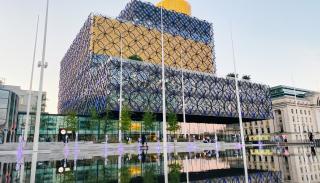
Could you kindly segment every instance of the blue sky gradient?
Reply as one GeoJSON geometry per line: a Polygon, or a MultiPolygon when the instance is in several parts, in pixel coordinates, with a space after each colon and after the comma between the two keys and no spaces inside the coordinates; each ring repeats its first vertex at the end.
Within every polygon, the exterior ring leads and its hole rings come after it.
{"type": "MultiPolygon", "coordinates": [[[[224,76],[228,73],[233,71],[230,33],[232,25],[238,69],[240,74],[248,74],[252,76],[252,80],[272,86],[283,84],[292,86],[293,78],[296,87],[320,91],[320,11],[320,1],[316,0],[220,0],[188,0],[192,6],[192,15],[213,23],[215,36],[217,73],[218,76],[224,76]]],[[[37,15],[40,14],[40,25],[37,55],[37,61],[41,59],[45,8],[45,0],[0,0],[0,77],[6,78],[6,84],[18,85],[27,90],[30,76],[36,20],[37,15]]],[[[115,18],[130,0],[50,0],[46,61],[49,63],[49,67],[45,70],[44,89],[48,94],[48,112],[57,113],[59,74],[60,62],[76,35],[91,12],[100,13],[115,18]]],[[[39,69],[36,69],[35,75],[34,90],[38,90],[39,69]]],[[[150,0],[148,2],[155,3],[159,0],[150,0]]]]}

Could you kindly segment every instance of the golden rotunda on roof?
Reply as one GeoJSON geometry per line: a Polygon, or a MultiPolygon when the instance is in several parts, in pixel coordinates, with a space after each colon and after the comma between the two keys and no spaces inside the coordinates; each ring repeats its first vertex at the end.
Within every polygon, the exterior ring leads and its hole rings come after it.
{"type": "Polygon", "coordinates": [[[158,5],[155,6],[166,8],[164,9],[175,11],[179,13],[182,13],[190,16],[191,14],[191,7],[189,3],[185,0],[163,0],[156,4],[158,5]]]}

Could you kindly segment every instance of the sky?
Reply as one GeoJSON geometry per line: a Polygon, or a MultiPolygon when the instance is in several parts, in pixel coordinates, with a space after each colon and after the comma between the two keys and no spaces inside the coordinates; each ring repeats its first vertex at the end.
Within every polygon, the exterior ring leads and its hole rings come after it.
{"type": "MultiPolygon", "coordinates": [[[[314,0],[200,0],[188,0],[192,7],[192,16],[211,22],[214,28],[215,47],[217,70],[217,75],[223,77],[228,73],[233,72],[232,48],[230,34],[232,30],[234,40],[236,60],[239,74],[242,75],[246,74],[251,75],[253,81],[273,86],[280,85],[288,85],[306,89],[320,91],[320,10],[320,0],[314,0]]],[[[29,89],[29,84],[37,15],[40,15],[39,34],[36,61],[40,61],[41,57],[43,37],[45,8],[45,0],[0,0],[0,78],[5,78],[6,85],[19,85],[24,89],[29,89]]],[[[91,12],[99,13],[115,18],[130,0],[50,0],[49,17],[47,38],[46,61],[49,67],[45,70],[44,89],[47,93],[47,112],[57,113],[57,109],[59,85],[59,69],[61,60],[87,18],[91,12]]],[[[35,77],[33,89],[38,90],[39,83],[40,69],[35,67],[35,77]]],[[[143,0],[154,3],[159,0],[143,0]]]]}

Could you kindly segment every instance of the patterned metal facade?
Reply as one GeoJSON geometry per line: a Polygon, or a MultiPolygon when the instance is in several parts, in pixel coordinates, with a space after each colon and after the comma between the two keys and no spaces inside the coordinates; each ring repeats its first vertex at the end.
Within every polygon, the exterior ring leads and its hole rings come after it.
{"type": "MultiPolygon", "coordinates": [[[[159,8],[147,3],[134,0],[127,5],[126,9],[121,12],[120,17],[125,20],[113,19],[99,15],[90,15],[88,19],[61,62],[59,90],[59,102],[58,107],[59,113],[66,113],[71,110],[83,115],[87,115],[92,108],[96,108],[99,112],[103,113],[108,105],[110,110],[119,111],[120,67],[120,43],[122,39],[122,56],[127,59],[132,53],[143,57],[143,61],[138,61],[123,59],[123,91],[124,103],[134,112],[151,111],[157,113],[162,113],[161,88],[161,44],[157,43],[160,39],[159,24],[154,25],[159,20],[159,8]],[[134,18],[136,22],[130,22],[131,15],[135,15],[141,19],[134,18]],[[148,23],[145,17],[151,17],[154,23],[148,23]],[[154,49],[147,52],[148,46],[154,49]],[[156,44],[152,46],[145,43],[156,44]],[[151,16],[149,11],[154,12],[151,16]]],[[[165,24],[165,52],[167,92],[166,98],[168,110],[182,115],[182,72],[184,76],[186,112],[187,116],[197,116],[201,119],[211,117],[228,120],[237,118],[237,110],[234,80],[216,77],[214,74],[215,70],[213,48],[213,36],[211,24],[185,15],[165,10],[164,22],[173,17],[194,21],[195,27],[202,28],[208,31],[194,30],[192,35],[190,27],[183,27],[181,21],[176,21],[178,25],[165,24]],[[182,47],[184,44],[186,48],[182,53],[173,49],[182,47]],[[183,29],[175,33],[171,31],[175,29],[183,29]],[[202,45],[200,49],[195,46],[202,45]],[[206,68],[199,65],[206,65],[206,68]],[[199,50],[203,51],[199,55],[199,50]],[[168,51],[172,52],[171,56],[168,51]]],[[[239,83],[241,94],[241,103],[243,111],[243,116],[247,121],[267,119],[272,117],[271,108],[271,101],[268,86],[243,81],[239,83]]]]}
{"type": "MultiPolygon", "coordinates": [[[[92,33],[92,37],[90,45],[90,49],[94,54],[111,56],[116,57],[120,57],[121,53],[121,39],[122,41],[122,52],[123,58],[128,58],[133,55],[139,55],[143,61],[157,64],[161,64],[161,32],[156,29],[152,29],[126,21],[113,19],[99,15],[96,15],[91,17],[93,24],[91,28],[92,33]]],[[[215,68],[213,60],[214,56],[212,50],[213,47],[204,43],[190,39],[186,39],[180,36],[175,36],[166,32],[164,35],[164,54],[166,66],[178,68],[183,68],[189,70],[211,73],[215,72],[215,68]]]]}
{"type": "MultiPolygon", "coordinates": [[[[108,57],[100,56],[93,56],[91,62],[90,68],[83,73],[81,80],[72,82],[77,89],[69,89],[65,91],[64,96],[60,96],[59,112],[64,113],[71,109],[75,110],[80,114],[88,114],[91,108],[96,108],[99,112],[104,112],[107,102],[113,111],[119,111],[120,68],[120,63],[119,58],[115,58],[108,60],[108,57]]],[[[219,78],[213,75],[189,71],[183,71],[184,76],[186,111],[186,115],[211,116],[233,118],[237,118],[237,112],[234,80],[219,78]]],[[[137,61],[127,60],[123,62],[123,90],[124,104],[129,106],[132,111],[139,112],[143,112],[149,110],[160,114],[162,110],[161,99],[161,89],[160,85],[161,75],[161,67],[156,64],[151,64],[137,61]]],[[[266,86],[249,82],[239,82],[241,93],[241,103],[243,111],[243,117],[250,119],[266,119],[271,117],[271,105],[268,87],[266,86]]],[[[182,115],[182,71],[176,69],[166,68],[167,88],[167,95],[166,97],[168,110],[182,115]]]]}
{"type": "MultiPolygon", "coordinates": [[[[183,14],[170,11],[163,9],[163,24],[164,32],[166,32],[176,36],[181,36],[185,38],[213,45],[214,39],[213,28],[212,24],[206,21],[193,17],[183,14]]],[[[157,7],[150,3],[145,3],[138,0],[133,0],[129,3],[128,3],[124,10],[122,10],[118,18],[129,21],[133,22],[136,24],[151,28],[155,28],[161,31],[161,8],[157,7]]]]}

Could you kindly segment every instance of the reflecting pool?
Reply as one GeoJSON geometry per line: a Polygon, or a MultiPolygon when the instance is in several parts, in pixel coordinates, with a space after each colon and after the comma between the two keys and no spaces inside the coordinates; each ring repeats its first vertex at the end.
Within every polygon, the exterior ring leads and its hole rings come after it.
{"type": "MultiPolygon", "coordinates": [[[[141,149],[135,153],[127,153],[125,151],[119,155],[115,155],[95,156],[94,154],[77,152],[72,150],[65,149],[61,149],[62,154],[53,154],[37,153],[36,171],[32,171],[32,159],[35,154],[22,155],[23,158],[17,156],[22,154],[0,156],[0,167],[1,177],[0,182],[30,182],[33,175],[35,178],[35,182],[116,182],[121,183],[144,182],[148,183],[157,182],[164,182],[164,174],[168,174],[168,179],[170,183],[181,182],[194,182],[198,183],[207,182],[244,182],[244,173],[241,149],[230,149],[218,152],[214,150],[206,150],[199,152],[172,152],[168,153],[168,160],[166,166],[164,163],[162,153],[149,153],[147,149],[141,149]],[[168,167],[168,172],[164,172],[164,166],[168,167]]],[[[249,182],[256,183],[275,182],[320,182],[320,153],[318,148],[310,146],[260,146],[260,147],[247,147],[247,160],[249,176],[249,182]]]]}

